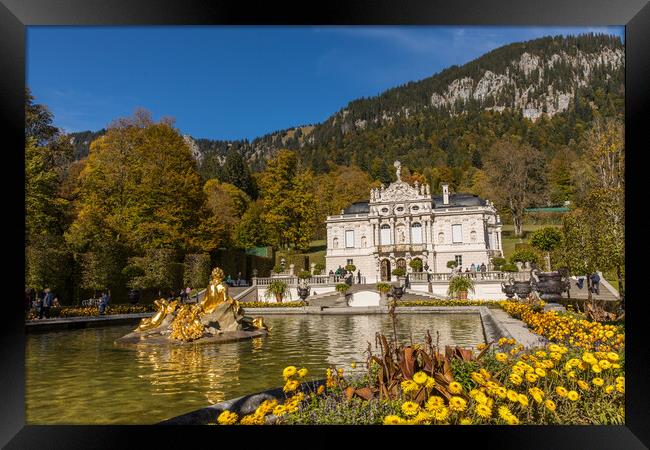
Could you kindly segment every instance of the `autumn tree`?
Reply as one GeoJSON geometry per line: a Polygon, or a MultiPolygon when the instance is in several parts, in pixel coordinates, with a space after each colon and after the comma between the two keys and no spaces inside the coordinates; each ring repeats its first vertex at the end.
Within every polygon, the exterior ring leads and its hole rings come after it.
{"type": "Polygon", "coordinates": [[[544,154],[516,137],[511,136],[499,140],[491,148],[484,165],[484,171],[488,176],[490,197],[497,206],[508,209],[512,215],[516,237],[523,237],[523,218],[525,209],[542,199],[546,189],[546,171],[544,154]]]}
{"type": "MultiPolygon", "coordinates": [[[[108,130],[106,134],[92,143],[88,160],[80,176],[79,199],[79,213],[68,233],[68,240],[79,252],[92,251],[98,243],[122,244],[130,254],[141,253],[148,249],[163,248],[185,249],[203,245],[197,237],[199,229],[198,224],[210,215],[205,205],[205,198],[191,152],[180,133],[166,120],[154,123],[147,111],[137,111],[135,117],[116,121],[108,130]]],[[[213,246],[214,242],[203,242],[208,247],[213,246]]]]}
{"type": "Polygon", "coordinates": [[[221,183],[216,179],[210,179],[204,185],[203,190],[206,197],[206,202],[207,206],[212,213],[212,218],[218,226],[218,230],[221,234],[220,237],[222,242],[230,244],[232,240],[232,234],[235,227],[245,212],[251,200],[247,194],[233,184],[225,183],[221,183]]]}
{"type": "Polygon", "coordinates": [[[269,245],[271,232],[269,230],[269,225],[263,220],[264,208],[262,199],[250,203],[248,208],[235,227],[233,231],[233,242],[236,247],[244,249],[254,248],[253,247],[269,245]]]}

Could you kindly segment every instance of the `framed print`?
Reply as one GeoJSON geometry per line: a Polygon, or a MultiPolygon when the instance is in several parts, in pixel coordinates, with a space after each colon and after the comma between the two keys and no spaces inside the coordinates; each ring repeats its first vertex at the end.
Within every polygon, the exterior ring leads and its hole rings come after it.
{"type": "Polygon", "coordinates": [[[6,238],[10,292],[2,329],[2,444],[9,448],[133,446],[137,438],[156,446],[196,438],[208,444],[233,439],[289,440],[308,446],[322,430],[338,439],[392,436],[400,446],[438,441],[440,432],[463,444],[468,437],[503,448],[647,448],[650,437],[641,265],[643,226],[636,216],[640,202],[648,97],[649,6],[641,0],[620,3],[560,2],[339,2],[316,5],[179,2],[53,2],[1,0],[2,120],[6,125],[7,230],[23,239],[6,238]]]}

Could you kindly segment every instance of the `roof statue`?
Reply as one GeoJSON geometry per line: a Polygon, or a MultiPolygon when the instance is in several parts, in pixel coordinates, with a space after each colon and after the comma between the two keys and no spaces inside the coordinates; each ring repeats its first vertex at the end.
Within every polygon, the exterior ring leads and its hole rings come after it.
{"type": "Polygon", "coordinates": [[[401,164],[399,161],[395,161],[394,164],[395,169],[396,167],[396,171],[397,181],[399,182],[403,181],[401,179],[401,164]]]}

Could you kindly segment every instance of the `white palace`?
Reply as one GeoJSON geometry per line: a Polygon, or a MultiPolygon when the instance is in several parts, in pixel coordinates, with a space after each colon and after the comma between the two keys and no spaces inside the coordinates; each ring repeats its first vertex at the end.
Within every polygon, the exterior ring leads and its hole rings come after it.
{"type": "Polygon", "coordinates": [[[500,218],[492,202],[470,194],[450,194],[448,185],[442,184],[442,196],[432,196],[429,185],[411,185],[401,180],[401,165],[396,161],[397,181],[386,187],[371,189],[369,200],[354,203],[339,215],[327,216],[327,233],[326,273],[353,263],[369,283],[391,280],[391,271],[400,266],[411,272],[410,261],[419,258],[424,268],[433,273],[449,272],[447,261],[454,260],[464,269],[472,264],[478,265],[485,264],[489,270],[491,258],[502,255],[500,218]]]}

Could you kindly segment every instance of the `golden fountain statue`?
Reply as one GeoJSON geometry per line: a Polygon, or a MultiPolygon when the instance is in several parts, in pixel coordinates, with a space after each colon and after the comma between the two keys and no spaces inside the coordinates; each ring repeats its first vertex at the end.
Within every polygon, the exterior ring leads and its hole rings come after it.
{"type": "Polygon", "coordinates": [[[264,323],[263,319],[244,316],[244,312],[239,303],[228,295],[228,286],[223,282],[224,274],[220,268],[216,268],[212,271],[210,282],[202,301],[194,304],[185,304],[179,305],[178,301],[169,301],[162,299],[154,301],[158,311],[151,317],[143,319],[134,331],[117,340],[118,343],[135,343],[149,340],[153,343],[163,342],[162,339],[180,342],[202,341],[209,342],[228,342],[260,336],[267,333],[269,329],[264,323]]]}

